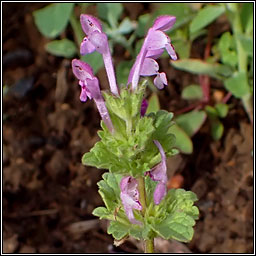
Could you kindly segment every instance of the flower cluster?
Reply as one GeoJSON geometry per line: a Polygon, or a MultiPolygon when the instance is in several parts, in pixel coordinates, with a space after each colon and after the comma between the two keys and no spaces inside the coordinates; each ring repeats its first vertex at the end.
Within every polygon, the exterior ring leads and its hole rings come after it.
{"type": "MultiPolygon", "coordinates": [[[[141,49],[129,74],[127,86],[131,84],[132,93],[138,86],[140,76],[155,76],[154,83],[157,88],[162,89],[167,83],[166,73],[159,71],[159,66],[156,61],[163,53],[165,48],[174,61],[177,57],[169,37],[164,32],[172,28],[176,20],[175,16],[160,16],[155,21],[153,25],[148,31],[141,49]]],[[[114,97],[119,97],[119,90],[117,84],[112,60],[108,42],[107,35],[102,31],[102,27],[99,20],[92,16],[83,14],[80,18],[83,30],[86,35],[81,43],[80,52],[83,55],[97,51],[102,54],[110,86],[110,90],[114,97]]],[[[92,68],[86,63],[80,60],[74,59],[72,62],[72,69],[74,74],[79,80],[79,84],[81,88],[80,100],[84,102],[89,98],[94,100],[103,121],[114,137],[115,132],[115,128],[112,123],[110,116],[101,92],[98,79],[94,76],[92,68]]],[[[133,209],[141,211],[142,207],[140,200],[140,195],[138,189],[138,182],[135,177],[128,176],[124,176],[120,183],[120,197],[126,214],[131,223],[136,224],[141,224],[134,216],[133,209]]],[[[149,175],[152,180],[158,182],[154,194],[154,203],[158,205],[166,194],[167,173],[165,152],[158,140],[153,140],[160,153],[161,158],[161,162],[144,174],[149,175]]],[[[141,116],[144,116],[148,105],[145,99],[141,105],[141,116]]]]}

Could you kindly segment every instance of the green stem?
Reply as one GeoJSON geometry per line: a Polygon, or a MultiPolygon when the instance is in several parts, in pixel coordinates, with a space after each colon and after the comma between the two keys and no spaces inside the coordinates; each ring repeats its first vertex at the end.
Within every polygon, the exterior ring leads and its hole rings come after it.
{"type": "MultiPolygon", "coordinates": [[[[139,199],[142,206],[142,214],[144,217],[146,210],[147,204],[146,200],[145,183],[144,177],[140,177],[139,176],[138,181],[139,199]]],[[[145,253],[154,253],[154,238],[149,239],[145,240],[145,253]]]]}
{"type": "MultiPolygon", "coordinates": [[[[230,11],[229,15],[230,21],[232,25],[232,29],[234,34],[238,56],[238,68],[239,72],[242,72],[246,74],[247,77],[247,61],[248,57],[246,52],[245,52],[239,39],[239,35],[244,33],[243,32],[239,11],[239,3],[227,3],[227,5],[230,11]]],[[[250,93],[242,97],[242,99],[243,105],[249,117],[251,122],[253,122],[253,107],[251,94],[250,93]]]]}
{"type": "Polygon", "coordinates": [[[150,240],[146,240],[145,243],[145,253],[154,253],[154,239],[148,239],[150,240]]]}

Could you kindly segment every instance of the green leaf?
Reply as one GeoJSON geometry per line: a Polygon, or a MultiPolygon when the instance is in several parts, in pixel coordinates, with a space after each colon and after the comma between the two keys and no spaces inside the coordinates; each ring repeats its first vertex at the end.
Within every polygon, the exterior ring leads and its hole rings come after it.
{"type": "Polygon", "coordinates": [[[173,117],[173,113],[168,112],[163,110],[161,110],[156,113],[155,118],[154,125],[156,129],[153,134],[153,138],[154,140],[158,140],[166,152],[172,152],[172,149],[175,143],[175,136],[169,132],[170,127],[173,125],[173,121],[172,123],[171,121],[173,117]]]}
{"type": "Polygon", "coordinates": [[[219,140],[222,136],[224,131],[224,127],[222,123],[217,119],[212,119],[211,122],[211,134],[214,140],[219,140]]]}
{"type": "Polygon", "coordinates": [[[193,100],[202,99],[203,95],[201,87],[199,85],[193,84],[188,86],[183,89],[181,97],[184,99],[189,100],[193,100]]]}
{"type": "Polygon", "coordinates": [[[120,240],[129,234],[128,233],[127,225],[124,224],[117,221],[111,221],[107,231],[107,233],[112,235],[116,240],[120,240]]]}
{"type": "Polygon", "coordinates": [[[66,27],[68,23],[71,13],[73,9],[74,3],[54,3],[56,4],[51,4],[41,9],[34,11],[33,14],[35,21],[35,23],[40,32],[46,37],[50,38],[54,38],[61,34],[66,27]]]}
{"type": "Polygon", "coordinates": [[[118,21],[123,11],[123,5],[120,3],[98,3],[97,5],[97,9],[99,17],[100,18],[109,22],[109,25],[110,23],[112,27],[116,27],[118,21]]]}
{"type": "Polygon", "coordinates": [[[149,23],[151,15],[147,13],[148,14],[146,14],[139,16],[138,20],[138,24],[136,29],[135,32],[138,37],[142,37],[145,36],[146,32],[146,30],[149,26],[149,23]]]}
{"type": "Polygon", "coordinates": [[[251,37],[244,35],[240,35],[242,34],[238,35],[238,39],[240,42],[242,46],[242,47],[247,54],[252,57],[253,55],[253,41],[252,37],[251,37]]]}
{"type": "Polygon", "coordinates": [[[243,72],[237,72],[233,74],[233,76],[225,80],[224,83],[225,88],[232,93],[235,97],[240,98],[250,93],[250,89],[248,83],[246,74],[243,72]]]}
{"type": "Polygon", "coordinates": [[[134,62],[132,61],[122,61],[117,65],[116,72],[117,80],[119,85],[124,84],[122,85],[126,85],[129,73],[130,73],[130,70],[134,62]]]}
{"type": "Polygon", "coordinates": [[[227,104],[221,103],[217,103],[215,106],[215,108],[217,112],[219,117],[223,118],[227,116],[228,112],[228,108],[229,109],[227,104]]]}
{"type": "Polygon", "coordinates": [[[155,113],[160,110],[160,105],[157,93],[152,93],[152,94],[149,99],[148,102],[148,107],[146,113],[146,115],[152,112],[155,113]]]}
{"type": "Polygon", "coordinates": [[[130,19],[127,17],[123,19],[118,28],[119,33],[124,34],[129,34],[133,29],[134,31],[134,26],[130,19]]]}
{"type": "Polygon", "coordinates": [[[244,31],[246,31],[250,30],[250,27],[253,28],[253,10],[254,8],[253,3],[244,3],[242,4],[241,15],[241,21],[243,28],[244,31]]]}
{"type": "Polygon", "coordinates": [[[191,154],[193,151],[193,144],[190,138],[184,130],[180,128],[176,123],[175,125],[171,126],[169,130],[170,133],[174,134],[176,139],[174,147],[178,148],[182,153],[187,154],[191,154]]]}
{"type": "Polygon", "coordinates": [[[223,33],[220,39],[218,44],[218,48],[220,52],[222,62],[227,65],[234,67],[237,65],[238,61],[237,54],[235,50],[235,42],[233,36],[229,33],[231,32],[226,32],[224,33],[223,33]]]}
{"type": "Polygon", "coordinates": [[[178,39],[178,41],[176,38],[176,40],[172,38],[172,43],[175,47],[175,51],[177,52],[180,59],[184,59],[189,58],[190,54],[191,45],[190,41],[182,39],[178,39]]]}
{"type": "MultiPolygon", "coordinates": [[[[117,176],[115,174],[109,173],[104,173],[103,176],[103,180],[99,181],[97,184],[99,188],[99,193],[101,196],[106,206],[108,211],[111,212],[115,210],[115,209],[119,204],[120,198],[119,200],[120,191],[118,183],[116,179],[117,179],[117,176]]],[[[119,175],[119,179],[120,181],[120,177],[119,175]]]]}
{"type": "Polygon", "coordinates": [[[190,137],[194,135],[200,128],[203,124],[206,118],[206,113],[203,111],[198,111],[194,110],[185,114],[182,114],[176,117],[175,121],[190,137]]]}
{"type": "Polygon", "coordinates": [[[182,189],[170,189],[167,195],[155,209],[157,218],[153,219],[152,227],[154,231],[165,239],[175,239],[182,242],[187,242],[191,240],[193,236],[193,227],[195,224],[195,220],[198,219],[199,212],[197,207],[193,205],[197,198],[194,193],[190,191],[186,191],[182,189]]]}
{"type": "Polygon", "coordinates": [[[108,211],[107,208],[103,207],[98,207],[94,209],[92,213],[95,216],[99,217],[101,219],[112,219],[113,214],[108,211]]]}
{"type": "Polygon", "coordinates": [[[225,65],[220,64],[216,63],[212,64],[213,63],[208,63],[204,61],[197,59],[181,59],[183,60],[171,61],[172,66],[173,66],[178,69],[196,74],[203,74],[208,75],[214,78],[220,79],[224,79],[224,78],[229,76],[233,73],[232,72],[231,68],[225,65]]]}
{"type": "Polygon", "coordinates": [[[218,116],[219,115],[217,111],[214,107],[207,105],[206,107],[205,105],[205,110],[209,118],[214,119],[216,119],[218,116]]]}
{"type": "Polygon", "coordinates": [[[85,63],[86,61],[93,69],[95,75],[99,70],[101,68],[104,66],[104,61],[103,63],[102,55],[96,51],[90,54],[84,55],[86,56],[81,56],[81,61],[82,59],[85,63]]]}
{"type": "Polygon", "coordinates": [[[222,14],[225,12],[225,7],[223,6],[217,6],[209,5],[202,9],[201,9],[191,23],[189,29],[190,29],[190,33],[194,33],[199,30],[203,28],[211,23],[216,19],[222,14]]]}
{"type": "Polygon", "coordinates": [[[51,53],[53,55],[68,58],[72,58],[76,54],[77,50],[76,44],[72,41],[68,39],[64,39],[60,40],[55,40],[48,43],[45,45],[47,52],[51,53]]]}

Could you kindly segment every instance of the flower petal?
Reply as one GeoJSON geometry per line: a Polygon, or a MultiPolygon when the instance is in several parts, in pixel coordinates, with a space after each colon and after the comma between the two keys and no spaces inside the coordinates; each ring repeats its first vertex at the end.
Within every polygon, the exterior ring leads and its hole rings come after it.
{"type": "Polygon", "coordinates": [[[162,73],[160,73],[155,77],[154,82],[155,86],[159,89],[163,89],[165,87],[163,86],[168,84],[167,80],[166,75],[163,71],[162,73]]]}
{"type": "Polygon", "coordinates": [[[82,42],[80,46],[80,53],[81,55],[85,55],[93,52],[96,50],[95,46],[91,43],[87,37],[85,37],[82,42]]]}
{"type": "Polygon", "coordinates": [[[159,70],[159,66],[157,62],[153,59],[149,58],[145,58],[143,62],[142,69],[141,67],[140,75],[145,76],[151,76],[157,74],[158,70],[159,70]]]}
{"type": "Polygon", "coordinates": [[[144,99],[142,100],[141,109],[141,116],[144,116],[146,112],[148,107],[148,103],[146,99],[144,99]]]}
{"type": "Polygon", "coordinates": [[[87,96],[90,100],[92,98],[91,95],[91,94],[87,88],[85,83],[86,82],[81,80],[80,79],[79,84],[81,87],[80,99],[83,103],[84,102],[87,100],[87,96]]]}
{"type": "Polygon", "coordinates": [[[170,42],[168,45],[167,43],[165,47],[168,53],[173,60],[177,60],[177,56],[173,46],[170,42]]]}
{"type": "Polygon", "coordinates": [[[167,191],[166,184],[161,182],[159,182],[156,187],[154,193],[154,202],[157,206],[160,203],[163,198],[167,193],[167,191]]]}
{"type": "Polygon", "coordinates": [[[136,179],[131,177],[132,176],[123,177],[120,183],[120,187],[121,191],[120,196],[125,211],[127,216],[131,223],[136,224],[141,224],[140,222],[136,220],[133,213],[133,209],[142,210],[142,207],[139,201],[139,193],[137,188],[138,184],[136,179]]]}
{"type": "Polygon", "coordinates": [[[94,31],[90,36],[89,39],[90,41],[94,46],[99,53],[103,54],[107,53],[108,47],[108,40],[106,34],[98,31],[94,31]]]}
{"type": "Polygon", "coordinates": [[[155,145],[157,146],[160,152],[161,158],[162,159],[160,163],[153,168],[151,169],[150,174],[151,179],[155,181],[159,181],[163,183],[166,183],[167,181],[167,173],[166,158],[165,153],[160,143],[156,140],[154,140],[155,145]]]}
{"type": "Polygon", "coordinates": [[[99,31],[100,32],[102,31],[102,27],[100,21],[95,17],[90,15],[82,14],[80,16],[80,20],[82,28],[85,34],[87,34],[87,35],[95,31],[99,31]]]}
{"type": "Polygon", "coordinates": [[[86,81],[87,87],[91,95],[91,96],[94,100],[100,115],[103,121],[106,125],[111,133],[114,132],[114,128],[112,122],[107,108],[103,98],[100,91],[98,79],[95,77],[92,79],[87,79],[86,81]]]}
{"type": "Polygon", "coordinates": [[[88,78],[90,78],[90,80],[93,76],[93,71],[90,65],[82,61],[77,59],[73,59],[72,62],[72,69],[74,74],[79,80],[83,80],[84,81],[88,78]]]}
{"type": "Polygon", "coordinates": [[[176,18],[175,16],[163,15],[164,16],[159,16],[155,21],[153,25],[153,28],[156,30],[167,31],[172,28],[172,27],[175,23],[176,22],[176,18]]]}
{"type": "Polygon", "coordinates": [[[168,44],[170,41],[169,37],[164,33],[163,32],[158,30],[153,30],[151,27],[151,30],[150,28],[147,36],[146,39],[147,40],[146,43],[147,50],[158,50],[162,48],[165,48],[166,44],[168,44]]]}
{"type": "Polygon", "coordinates": [[[148,58],[158,59],[163,53],[164,51],[163,47],[162,49],[152,50],[148,51],[146,55],[147,59],[148,58]]]}

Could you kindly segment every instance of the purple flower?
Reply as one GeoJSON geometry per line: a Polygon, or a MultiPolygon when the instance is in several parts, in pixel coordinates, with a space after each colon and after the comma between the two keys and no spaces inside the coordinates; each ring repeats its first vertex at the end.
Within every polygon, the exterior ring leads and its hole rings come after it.
{"type": "Polygon", "coordinates": [[[155,189],[154,194],[154,203],[158,205],[166,194],[167,192],[166,184],[167,182],[167,173],[166,158],[165,153],[160,143],[156,140],[154,140],[155,145],[157,146],[160,152],[161,158],[161,162],[157,165],[151,169],[152,170],[148,172],[150,177],[153,181],[158,181],[158,183],[155,189]]]}
{"type": "Polygon", "coordinates": [[[144,99],[142,100],[141,109],[141,116],[144,116],[146,112],[148,107],[148,103],[146,99],[144,99]]]}
{"type": "Polygon", "coordinates": [[[81,55],[85,55],[94,52],[95,50],[102,54],[106,70],[110,85],[110,88],[111,92],[117,96],[119,95],[118,89],[115,76],[112,60],[108,42],[107,36],[106,34],[102,32],[102,27],[99,20],[96,17],[89,15],[82,14],[80,17],[80,21],[84,32],[87,36],[85,36],[82,42],[80,47],[80,51],[81,55]]]}
{"type": "Polygon", "coordinates": [[[156,78],[154,79],[154,83],[157,88],[162,89],[166,84],[167,86],[167,81],[165,73],[159,73],[159,64],[154,60],[161,56],[165,48],[173,60],[176,60],[177,58],[174,48],[171,43],[170,39],[164,32],[172,28],[176,20],[175,16],[161,16],[156,19],[153,25],[149,30],[143,44],[140,52],[130,72],[128,80],[128,84],[132,82],[132,88],[133,90],[137,87],[140,76],[149,76],[156,75],[156,78]]]}
{"type": "Polygon", "coordinates": [[[139,201],[139,192],[137,188],[138,184],[136,179],[130,176],[128,176],[121,179],[120,186],[121,191],[120,195],[126,214],[131,223],[140,225],[141,223],[140,221],[136,220],[134,216],[133,209],[142,210],[142,207],[139,201]]]}
{"type": "Polygon", "coordinates": [[[93,75],[93,71],[91,67],[86,63],[80,60],[74,59],[72,61],[72,69],[74,74],[79,80],[79,84],[81,87],[80,101],[85,102],[87,99],[87,97],[94,100],[102,119],[108,128],[111,133],[114,132],[114,128],[107,109],[103,98],[100,89],[98,79],[93,75]]]}

